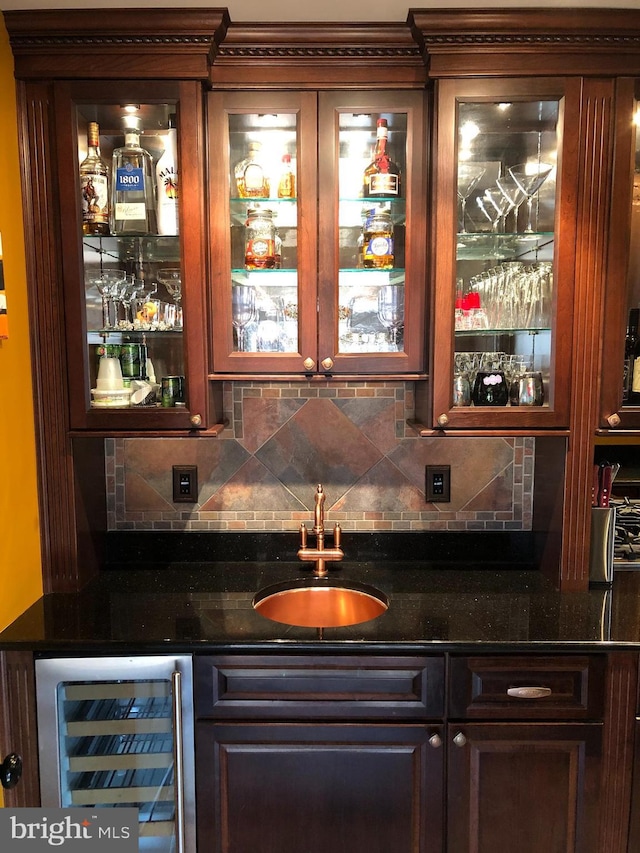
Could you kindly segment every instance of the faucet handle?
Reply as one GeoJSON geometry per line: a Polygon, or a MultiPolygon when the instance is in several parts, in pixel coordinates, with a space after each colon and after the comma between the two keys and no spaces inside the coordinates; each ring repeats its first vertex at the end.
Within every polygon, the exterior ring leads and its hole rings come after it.
{"type": "Polygon", "coordinates": [[[307,530],[306,526],[303,521],[300,526],[300,544],[303,549],[307,546],[307,530]]]}
{"type": "Polygon", "coordinates": [[[339,548],[341,543],[341,534],[342,530],[339,523],[335,523],[333,531],[333,544],[335,548],[339,548]]]}

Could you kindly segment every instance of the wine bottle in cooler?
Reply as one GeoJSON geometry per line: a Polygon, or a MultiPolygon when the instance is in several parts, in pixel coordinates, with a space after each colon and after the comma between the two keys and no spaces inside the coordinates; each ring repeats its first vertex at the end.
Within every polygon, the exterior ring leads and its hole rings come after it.
{"type": "Polygon", "coordinates": [[[179,233],[178,212],[179,193],[178,188],[178,173],[176,116],[172,113],[169,117],[169,128],[165,140],[165,148],[156,165],[156,182],[158,231],[159,235],[174,236],[179,233]]]}

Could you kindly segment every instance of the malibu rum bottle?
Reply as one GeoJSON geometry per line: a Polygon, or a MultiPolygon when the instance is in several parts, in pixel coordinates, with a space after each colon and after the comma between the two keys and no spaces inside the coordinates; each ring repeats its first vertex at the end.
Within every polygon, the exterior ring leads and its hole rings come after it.
{"type": "Polygon", "coordinates": [[[388,130],[387,120],[380,117],[377,121],[376,144],[373,159],[364,171],[363,192],[363,197],[399,197],[401,193],[401,179],[399,166],[390,158],[387,152],[388,130]]]}
{"type": "Polygon", "coordinates": [[[81,164],[79,172],[80,176],[82,211],[82,230],[84,235],[93,235],[104,236],[109,234],[109,168],[101,156],[99,146],[99,125],[95,122],[90,122],[88,126],[88,154],[81,164]]]}

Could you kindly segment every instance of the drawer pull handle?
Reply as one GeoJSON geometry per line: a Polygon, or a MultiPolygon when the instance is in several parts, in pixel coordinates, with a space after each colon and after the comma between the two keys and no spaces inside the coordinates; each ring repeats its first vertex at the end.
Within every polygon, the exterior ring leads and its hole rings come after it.
{"type": "Polygon", "coordinates": [[[453,738],[453,742],[456,746],[461,748],[466,745],[467,741],[466,736],[462,732],[458,732],[453,738]]]}
{"type": "Polygon", "coordinates": [[[442,746],[442,741],[441,737],[437,734],[433,734],[429,739],[429,744],[434,748],[438,748],[442,746]]]}
{"type": "Polygon", "coordinates": [[[507,695],[514,698],[525,699],[537,699],[547,697],[552,694],[552,690],[546,687],[526,686],[521,687],[512,687],[507,689],[507,695]]]}

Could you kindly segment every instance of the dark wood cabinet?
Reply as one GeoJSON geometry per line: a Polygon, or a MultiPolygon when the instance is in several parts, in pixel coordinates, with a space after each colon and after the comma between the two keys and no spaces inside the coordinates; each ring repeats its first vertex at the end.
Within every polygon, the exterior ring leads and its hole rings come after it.
{"type": "Polygon", "coordinates": [[[426,375],[425,330],[427,326],[424,225],[426,204],[425,167],[425,100],[423,92],[382,90],[367,92],[299,91],[213,92],[208,97],[210,226],[212,302],[213,375],[291,376],[302,380],[315,376],[426,375]],[[391,150],[400,167],[397,195],[363,198],[363,173],[369,161],[380,115],[388,125],[391,150]],[[251,168],[263,171],[264,181],[250,197],[235,173],[245,167],[247,150],[259,145],[251,168]],[[289,158],[294,177],[295,196],[279,197],[278,179],[283,155],[289,158]],[[256,219],[268,252],[261,259],[246,254],[246,246],[252,245],[256,219]],[[366,236],[369,225],[379,213],[388,230],[387,237],[366,236]],[[372,245],[377,253],[363,251],[372,245]]]}
{"type": "Polygon", "coordinates": [[[442,736],[442,727],[434,725],[360,723],[227,723],[199,722],[196,736],[198,803],[198,853],[243,853],[251,849],[274,853],[284,850],[304,850],[310,853],[325,853],[329,850],[347,849],[352,853],[442,853],[442,793],[443,749],[431,746],[430,739],[442,736]]]}
{"type": "Polygon", "coordinates": [[[600,853],[598,834],[603,732],[602,724],[540,723],[519,724],[506,723],[468,723],[448,726],[447,853],[492,853],[499,850],[517,850],[526,853],[542,853],[546,851],[574,851],[578,853],[600,853]]]}

